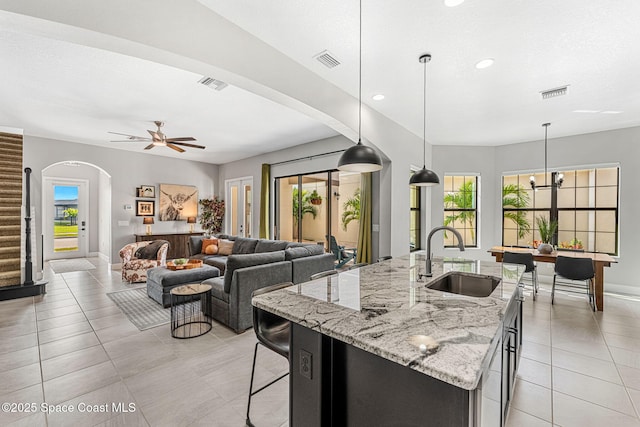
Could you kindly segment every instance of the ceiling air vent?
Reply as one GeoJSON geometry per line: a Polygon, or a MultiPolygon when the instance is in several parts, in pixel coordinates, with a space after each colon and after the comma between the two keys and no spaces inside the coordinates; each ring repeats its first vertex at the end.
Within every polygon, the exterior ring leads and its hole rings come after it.
{"type": "Polygon", "coordinates": [[[325,66],[330,69],[340,65],[340,61],[337,60],[329,51],[325,50],[325,51],[321,52],[313,57],[313,58],[317,60],[325,66]]]}
{"type": "Polygon", "coordinates": [[[202,84],[210,88],[215,90],[220,91],[227,87],[229,85],[228,84],[222,81],[214,79],[215,78],[207,77],[205,76],[198,81],[198,83],[202,84]]]}
{"type": "Polygon", "coordinates": [[[560,87],[559,87],[547,90],[541,91],[542,99],[546,99],[561,96],[566,95],[567,91],[568,85],[560,87]]]}

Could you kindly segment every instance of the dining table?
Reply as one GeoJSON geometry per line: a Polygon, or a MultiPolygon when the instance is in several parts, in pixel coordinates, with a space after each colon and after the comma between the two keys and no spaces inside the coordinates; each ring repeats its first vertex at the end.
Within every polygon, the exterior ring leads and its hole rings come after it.
{"type": "Polygon", "coordinates": [[[593,260],[595,275],[594,281],[596,305],[598,311],[603,311],[604,307],[604,300],[603,296],[604,286],[604,268],[608,267],[617,262],[615,258],[607,254],[603,253],[586,252],[573,250],[555,250],[550,254],[540,253],[537,249],[531,248],[527,248],[503,246],[494,246],[489,251],[495,258],[498,263],[502,261],[504,252],[523,252],[533,254],[534,261],[551,263],[555,263],[558,256],[563,256],[577,258],[589,258],[593,260]]]}

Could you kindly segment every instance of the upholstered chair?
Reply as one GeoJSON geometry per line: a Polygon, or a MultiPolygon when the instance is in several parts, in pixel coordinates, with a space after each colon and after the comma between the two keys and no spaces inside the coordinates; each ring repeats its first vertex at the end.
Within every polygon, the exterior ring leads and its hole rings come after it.
{"type": "Polygon", "coordinates": [[[122,280],[131,283],[146,282],[148,269],[160,266],[166,266],[166,257],[169,245],[168,242],[162,244],[157,252],[155,259],[151,259],[137,258],[135,255],[138,249],[148,246],[153,241],[140,241],[142,242],[131,243],[122,248],[119,253],[122,263],[122,280]]]}

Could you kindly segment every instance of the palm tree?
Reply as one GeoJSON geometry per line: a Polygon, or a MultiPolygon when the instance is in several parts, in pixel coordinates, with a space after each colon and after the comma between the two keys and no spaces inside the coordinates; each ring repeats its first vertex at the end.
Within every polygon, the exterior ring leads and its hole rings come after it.
{"type": "MultiPolygon", "coordinates": [[[[300,214],[301,219],[307,213],[312,215],[315,220],[317,215],[317,211],[316,207],[312,205],[310,200],[311,196],[308,191],[303,189],[301,193],[302,202],[302,206],[300,214]]],[[[299,200],[299,191],[297,187],[294,187],[292,193],[292,212],[294,221],[293,222],[293,235],[295,239],[297,239],[298,231],[298,222],[299,200]]]]}
{"type": "MultiPolygon", "coordinates": [[[[463,183],[463,185],[454,193],[445,194],[444,199],[444,204],[445,208],[454,209],[474,209],[475,205],[475,196],[474,182],[470,180],[463,183]]],[[[455,221],[458,221],[463,223],[469,223],[472,240],[475,242],[474,230],[473,223],[475,219],[475,210],[458,210],[460,211],[451,212],[449,215],[445,216],[443,225],[448,226],[455,221]]]]}
{"type": "MultiPolygon", "coordinates": [[[[515,208],[516,209],[522,209],[529,206],[530,199],[529,195],[522,186],[514,184],[508,184],[503,187],[502,198],[503,209],[515,208]]],[[[515,223],[518,231],[518,237],[523,239],[526,234],[530,233],[531,225],[526,217],[528,211],[522,210],[515,211],[504,211],[504,218],[510,220],[515,223]]]]}
{"type": "Polygon", "coordinates": [[[357,188],[354,193],[353,197],[349,198],[343,205],[343,212],[341,217],[343,229],[346,231],[347,229],[347,225],[352,221],[360,219],[361,195],[360,188],[357,188]]]}

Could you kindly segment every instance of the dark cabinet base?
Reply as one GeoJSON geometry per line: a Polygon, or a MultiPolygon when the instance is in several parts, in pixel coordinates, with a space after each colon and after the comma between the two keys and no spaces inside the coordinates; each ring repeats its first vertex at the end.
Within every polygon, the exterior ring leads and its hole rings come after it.
{"type": "Polygon", "coordinates": [[[362,426],[366,425],[385,426],[469,426],[473,411],[474,393],[448,384],[335,339],[324,336],[307,328],[293,324],[292,329],[290,397],[290,414],[291,426],[362,426]]]}

